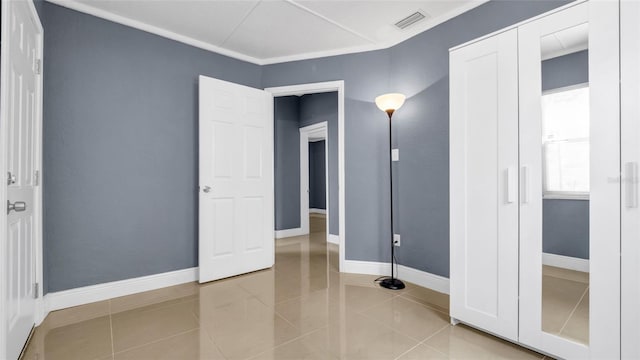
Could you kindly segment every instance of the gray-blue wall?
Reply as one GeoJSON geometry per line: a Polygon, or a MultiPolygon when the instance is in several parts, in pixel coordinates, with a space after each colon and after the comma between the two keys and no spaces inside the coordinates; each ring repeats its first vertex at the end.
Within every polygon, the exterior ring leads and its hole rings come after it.
{"type": "MultiPolygon", "coordinates": [[[[548,253],[585,259],[589,259],[589,200],[560,199],[543,199],[543,252],[548,253]]],[[[545,91],[580,84],[588,83],[588,50],[550,59],[542,62],[542,90],[545,91]]]]}
{"type": "Polygon", "coordinates": [[[261,67],[189,46],[141,31],[44,2],[43,21],[45,29],[44,67],[44,241],[45,291],[49,292],[197,266],[198,132],[198,78],[200,74],[260,88],[261,67]]]}
{"type": "Polygon", "coordinates": [[[400,161],[396,167],[398,233],[402,234],[402,245],[396,253],[401,264],[432,273],[449,277],[449,213],[448,142],[449,106],[448,49],[452,47],[552,9],[565,3],[561,1],[491,1],[389,49],[377,51],[270,65],[263,67],[263,87],[344,79],[345,84],[346,246],[346,258],[350,260],[389,261],[390,253],[388,141],[387,116],[378,110],[372,101],[377,95],[397,91],[408,95],[407,102],[394,116],[394,129],[397,145],[400,149],[400,161]]]}
{"type": "Polygon", "coordinates": [[[325,144],[325,140],[312,142],[309,143],[309,207],[316,209],[326,209],[326,177],[325,144]]]}
{"type": "Polygon", "coordinates": [[[588,68],[588,50],[578,52],[554,58],[543,61],[541,66],[542,86],[542,91],[550,90],[580,84],[588,83],[589,79],[588,68]]]}
{"type": "Polygon", "coordinates": [[[298,96],[286,96],[274,98],[274,122],[275,136],[274,140],[275,154],[274,158],[275,170],[275,223],[276,231],[301,227],[300,218],[300,146],[299,123],[300,102],[298,96]]]}
{"type": "Polygon", "coordinates": [[[589,259],[589,201],[579,200],[545,199],[543,202],[543,252],[560,255],[585,259],[589,259]]]}

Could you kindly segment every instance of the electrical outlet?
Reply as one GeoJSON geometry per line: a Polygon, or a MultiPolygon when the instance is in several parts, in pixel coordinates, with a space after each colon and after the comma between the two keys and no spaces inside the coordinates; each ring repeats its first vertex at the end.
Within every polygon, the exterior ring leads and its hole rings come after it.
{"type": "Polygon", "coordinates": [[[393,239],[394,246],[401,246],[401,238],[400,234],[394,234],[393,239]]]}

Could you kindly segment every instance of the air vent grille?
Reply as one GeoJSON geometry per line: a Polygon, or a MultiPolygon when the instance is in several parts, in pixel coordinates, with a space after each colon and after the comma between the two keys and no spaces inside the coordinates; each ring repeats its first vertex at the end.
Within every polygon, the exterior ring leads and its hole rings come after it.
{"type": "Polygon", "coordinates": [[[416,12],[395,23],[395,26],[399,28],[400,29],[404,29],[426,18],[426,15],[419,11],[416,11],[416,12]]]}

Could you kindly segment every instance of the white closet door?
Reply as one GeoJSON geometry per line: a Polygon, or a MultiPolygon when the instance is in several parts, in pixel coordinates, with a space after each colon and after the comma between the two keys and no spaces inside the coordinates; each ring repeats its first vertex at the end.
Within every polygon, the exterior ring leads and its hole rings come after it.
{"type": "Polygon", "coordinates": [[[520,342],[561,358],[600,359],[612,359],[620,356],[620,189],[620,151],[618,37],[618,4],[614,1],[591,1],[584,2],[519,27],[520,101],[520,166],[524,175],[521,183],[520,236],[520,342]],[[541,55],[549,37],[562,38],[557,34],[588,28],[589,84],[589,257],[589,272],[587,320],[583,325],[589,328],[588,345],[561,334],[543,331],[542,272],[543,227],[542,146],[541,55]]]}
{"type": "Polygon", "coordinates": [[[517,340],[518,322],[518,143],[518,107],[517,30],[514,29],[453,51],[450,56],[450,102],[450,225],[451,247],[450,282],[451,318],[512,340],[517,340]]]}
{"type": "Polygon", "coordinates": [[[623,175],[625,179],[623,188],[622,221],[622,254],[621,263],[622,275],[621,310],[622,314],[621,353],[623,359],[640,359],[640,342],[638,338],[640,331],[640,311],[638,307],[640,303],[640,213],[638,191],[638,169],[640,162],[640,89],[640,40],[640,2],[634,1],[622,1],[621,6],[621,71],[622,81],[621,85],[622,119],[622,155],[623,175]]]}

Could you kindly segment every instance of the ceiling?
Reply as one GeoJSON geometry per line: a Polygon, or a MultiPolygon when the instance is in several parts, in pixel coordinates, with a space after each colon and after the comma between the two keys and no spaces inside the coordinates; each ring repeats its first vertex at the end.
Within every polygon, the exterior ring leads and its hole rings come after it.
{"type": "Polygon", "coordinates": [[[553,58],[588,49],[588,23],[584,23],[579,25],[565,29],[559,31],[545,36],[541,38],[541,52],[542,60],[553,58]]]}
{"type": "Polygon", "coordinates": [[[488,0],[415,0],[411,1],[389,0],[162,0],[47,0],[53,3],[150,32],[195,46],[261,65],[296,60],[386,48],[394,45],[483,3],[488,0]],[[394,24],[417,11],[421,12],[426,18],[404,29],[397,28],[394,24]]]}

